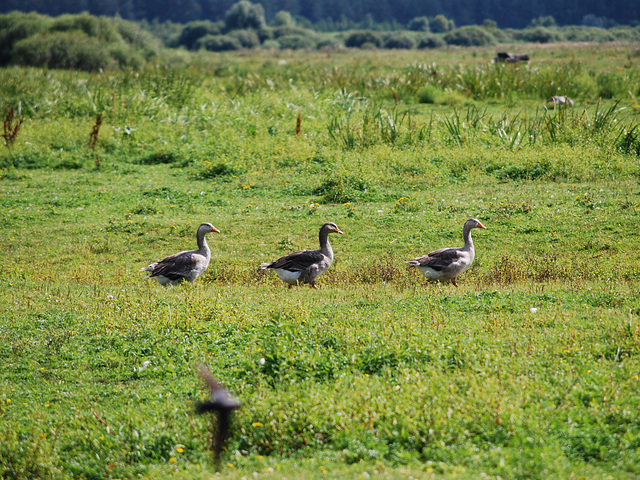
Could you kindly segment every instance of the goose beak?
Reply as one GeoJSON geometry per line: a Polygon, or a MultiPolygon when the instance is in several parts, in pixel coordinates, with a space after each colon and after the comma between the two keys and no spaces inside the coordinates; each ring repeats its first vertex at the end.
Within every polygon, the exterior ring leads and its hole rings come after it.
{"type": "Polygon", "coordinates": [[[342,234],[345,232],[343,232],[338,228],[337,227],[336,233],[342,234]]]}
{"type": "Polygon", "coordinates": [[[212,230],[211,231],[216,233],[220,233],[220,232],[216,227],[212,227],[212,230]]]}
{"type": "Polygon", "coordinates": [[[487,229],[482,223],[478,222],[477,228],[486,229],[487,229]]]}

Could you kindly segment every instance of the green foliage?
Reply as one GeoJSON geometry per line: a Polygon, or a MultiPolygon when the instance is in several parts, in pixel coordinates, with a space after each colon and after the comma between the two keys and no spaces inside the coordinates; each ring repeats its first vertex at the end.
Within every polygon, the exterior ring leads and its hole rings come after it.
{"type": "Polygon", "coordinates": [[[315,48],[316,45],[313,39],[308,36],[298,35],[284,35],[277,38],[279,44],[281,49],[306,49],[315,48]]]}
{"type": "Polygon", "coordinates": [[[437,35],[422,35],[419,40],[417,46],[418,49],[432,49],[442,47],[446,45],[446,43],[441,36],[437,35]]]}
{"type": "Polygon", "coordinates": [[[177,46],[183,46],[188,49],[199,49],[203,43],[198,41],[207,35],[214,36],[221,34],[221,26],[208,20],[203,21],[199,21],[191,22],[185,25],[177,41],[177,46]]]}
{"type": "Polygon", "coordinates": [[[378,34],[374,32],[370,31],[356,31],[349,34],[345,39],[345,47],[357,48],[361,47],[366,44],[370,44],[377,48],[381,47],[383,42],[382,37],[378,34]]]}
{"type": "Polygon", "coordinates": [[[240,0],[240,1],[232,5],[226,13],[224,19],[226,30],[247,29],[262,29],[266,24],[265,19],[264,10],[261,4],[255,4],[247,0],[240,0]]]}
{"type": "Polygon", "coordinates": [[[53,19],[33,14],[21,14],[13,13],[0,17],[0,38],[3,46],[0,52],[0,65],[12,64],[92,71],[120,67],[140,67],[142,63],[158,54],[157,40],[147,33],[141,30],[140,26],[124,21],[91,16],[85,13],[78,15],[66,15],[53,19]]]}
{"type": "Polygon", "coordinates": [[[384,42],[383,47],[387,49],[404,49],[411,50],[415,45],[415,41],[411,37],[406,34],[396,33],[389,36],[384,42]]]}
{"type": "Polygon", "coordinates": [[[475,26],[465,26],[446,33],[443,38],[446,43],[451,45],[466,46],[487,46],[496,44],[497,42],[494,36],[481,27],[475,26]]]}
{"type": "Polygon", "coordinates": [[[454,22],[443,15],[439,14],[432,18],[429,23],[431,32],[436,33],[444,33],[453,30],[455,26],[454,22]]]}
{"type": "Polygon", "coordinates": [[[540,26],[537,27],[529,28],[514,33],[513,35],[516,40],[535,43],[550,43],[563,41],[565,39],[561,32],[540,26]]]}
{"type": "Polygon", "coordinates": [[[210,51],[228,51],[239,50],[243,48],[241,41],[236,37],[232,35],[206,35],[198,40],[195,45],[198,49],[203,48],[210,51]]]}
{"type": "Polygon", "coordinates": [[[212,478],[305,478],[528,478],[638,478],[640,314],[637,219],[640,212],[638,119],[635,99],[624,95],[638,86],[637,65],[627,46],[527,46],[532,65],[493,65],[494,48],[433,50],[421,60],[414,51],[248,52],[238,55],[180,52],[188,63],[100,73],[13,67],[0,69],[0,112],[12,106],[26,119],[13,149],[0,151],[0,245],[4,256],[0,266],[0,478],[212,478]],[[330,236],[336,260],[319,281],[320,290],[286,288],[272,272],[257,269],[260,263],[303,248],[317,248],[317,230],[324,221],[335,221],[345,234],[330,236]],[[209,420],[193,414],[192,403],[208,394],[193,370],[197,361],[207,362],[215,376],[243,401],[219,466],[211,463],[209,420]],[[223,233],[207,237],[213,253],[210,267],[196,283],[168,289],[143,280],[140,268],[171,253],[195,247],[194,231],[201,221],[212,221],[223,233]],[[488,230],[474,230],[475,263],[454,285],[429,283],[404,262],[438,248],[462,245],[461,226],[469,215],[480,218],[488,230]],[[574,95],[575,108],[555,108],[544,103],[551,90],[574,95]],[[105,113],[94,153],[86,144],[97,109],[105,113]],[[600,85],[612,88],[619,102],[598,98],[600,85]],[[101,170],[94,169],[93,153],[101,155],[101,170]],[[435,92],[435,103],[419,102],[435,92]],[[294,134],[299,114],[303,129],[294,134]]]}
{"type": "Polygon", "coordinates": [[[255,48],[260,46],[260,40],[257,33],[253,30],[245,29],[240,30],[234,30],[230,32],[229,36],[236,38],[240,43],[243,48],[255,48]]]}
{"type": "Polygon", "coordinates": [[[429,32],[430,30],[429,23],[429,19],[424,16],[419,17],[415,17],[408,23],[407,27],[409,30],[423,32],[429,32]]]}

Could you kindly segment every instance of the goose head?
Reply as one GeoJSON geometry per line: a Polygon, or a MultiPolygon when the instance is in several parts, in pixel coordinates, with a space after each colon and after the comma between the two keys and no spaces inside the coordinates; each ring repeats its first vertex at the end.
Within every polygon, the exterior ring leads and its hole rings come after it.
{"type": "Polygon", "coordinates": [[[343,233],[334,222],[327,222],[322,226],[321,230],[326,232],[329,233],[334,233],[343,234],[343,233]]]}
{"type": "Polygon", "coordinates": [[[479,220],[474,218],[471,218],[466,221],[465,226],[466,227],[470,229],[473,228],[487,229],[486,228],[479,220]]]}

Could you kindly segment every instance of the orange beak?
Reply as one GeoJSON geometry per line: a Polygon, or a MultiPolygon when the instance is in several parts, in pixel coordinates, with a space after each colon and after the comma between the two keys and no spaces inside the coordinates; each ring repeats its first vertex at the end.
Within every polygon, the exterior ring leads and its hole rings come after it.
{"type": "Polygon", "coordinates": [[[212,230],[211,231],[216,233],[220,233],[220,232],[216,227],[212,227],[212,230]]]}
{"type": "Polygon", "coordinates": [[[343,232],[338,228],[336,231],[336,233],[342,234],[345,232],[343,232]]]}
{"type": "Polygon", "coordinates": [[[482,223],[478,222],[478,224],[477,228],[486,229],[487,229],[482,223]]]}

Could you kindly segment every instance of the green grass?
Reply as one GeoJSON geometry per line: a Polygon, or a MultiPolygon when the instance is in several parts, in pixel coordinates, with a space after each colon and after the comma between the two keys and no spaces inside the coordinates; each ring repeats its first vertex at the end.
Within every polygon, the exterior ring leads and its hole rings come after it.
{"type": "MultiPolygon", "coordinates": [[[[597,94],[580,99],[573,111],[544,110],[543,98],[513,84],[511,95],[482,99],[467,89],[441,85],[434,104],[419,103],[414,53],[352,52],[348,54],[196,55],[185,69],[93,74],[10,68],[0,71],[1,107],[15,106],[26,117],[13,148],[0,154],[0,479],[125,478],[493,478],[638,478],[640,461],[640,327],[638,211],[637,100],[626,94],[602,101],[597,94]],[[201,360],[243,401],[218,475],[207,448],[209,419],[193,415],[193,402],[206,394],[193,368],[201,360]],[[337,261],[319,281],[320,290],[290,289],[257,265],[296,249],[316,248],[318,227],[325,221],[335,221],[346,235],[331,237],[337,261]],[[166,289],[143,279],[142,267],[176,251],[193,248],[196,226],[210,220],[223,233],[211,235],[212,265],[195,284],[166,289]],[[472,215],[489,228],[473,234],[477,251],[474,267],[459,279],[460,287],[428,284],[403,262],[437,248],[460,245],[462,224],[472,215]],[[95,152],[87,145],[98,111],[104,114],[95,152]],[[294,133],[299,112],[303,121],[300,136],[294,133]]],[[[612,47],[606,56],[595,47],[546,46],[535,51],[541,80],[559,58],[577,58],[585,75],[598,75],[628,61],[624,47],[612,47]]],[[[444,78],[477,63],[487,50],[459,49],[432,54],[444,78]]],[[[620,68],[619,78],[637,78],[636,67],[620,68]]]]}

